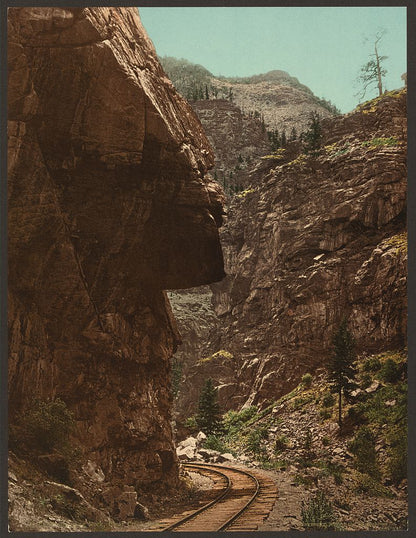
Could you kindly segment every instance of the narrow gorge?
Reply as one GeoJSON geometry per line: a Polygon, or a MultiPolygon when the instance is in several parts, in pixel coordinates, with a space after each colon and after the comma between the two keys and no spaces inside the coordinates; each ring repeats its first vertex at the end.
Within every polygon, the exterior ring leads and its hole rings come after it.
{"type": "Polygon", "coordinates": [[[407,178],[407,87],[400,87],[360,104],[346,115],[288,73],[279,69],[248,77],[215,76],[202,66],[168,56],[159,57],[135,7],[14,7],[8,9],[8,315],[9,531],[108,531],[211,530],[220,522],[206,516],[207,527],[199,529],[190,512],[203,510],[232,479],[237,486],[222,530],[404,530],[407,525],[407,178]],[[330,371],[337,333],[345,322],[351,332],[351,384],[338,399],[330,371]],[[262,493],[243,517],[232,514],[234,501],[256,489],[262,493]],[[203,399],[209,393],[217,424],[211,427],[203,419],[203,399]],[[326,509],[327,520],[309,520],[315,502],[326,509]],[[363,453],[371,459],[368,470],[360,458],[363,453]]]}

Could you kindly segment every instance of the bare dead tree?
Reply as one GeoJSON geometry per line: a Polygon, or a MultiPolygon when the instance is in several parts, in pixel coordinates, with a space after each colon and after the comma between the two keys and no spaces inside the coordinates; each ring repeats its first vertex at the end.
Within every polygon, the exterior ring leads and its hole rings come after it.
{"type": "Polygon", "coordinates": [[[376,33],[373,40],[374,48],[374,52],[370,56],[370,60],[361,67],[359,76],[357,77],[357,81],[361,88],[359,92],[355,95],[361,99],[364,97],[368,90],[377,87],[379,95],[380,97],[383,93],[383,79],[388,71],[381,65],[389,57],[387,56],[380,55],[379,50],[379,44],[387,30],[383,29],[376,33]]]}

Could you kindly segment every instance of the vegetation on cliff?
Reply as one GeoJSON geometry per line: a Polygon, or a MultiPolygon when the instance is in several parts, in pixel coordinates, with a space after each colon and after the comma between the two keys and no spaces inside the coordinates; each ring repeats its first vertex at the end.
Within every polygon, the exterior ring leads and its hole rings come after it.
{"type": "Polygon", "coordinates": [[[249,461],[262,468],[290,474],[293,481],[309,492],[302,508],[302,517],[305,528],[330,528],[347,530],[354,528],[354,516],[359,517],[362,529],[391,529],[406,528],[405,503],[407,483],[407,359],[405,349],[369,355],[361,354],[354,363],[354,380],[356,387],[345,404],[343,428],[337,424],[336,400],[331,393],[331,381],[326,372],[321,370],[312,375],[306,375],[301,383],[290,393],[260,409],[256,405],[237,411],[229,411],[223,415],[223,433],[209,439],[207,447],[233,454],[242,461],[249,461]],[[365,506],[372,497],[378,497],[378,515],[369,521],[364,509],[355,509],[360,502],[365,506]],[[393,521],[385,514],[396,513],[400,505],[399,516],[393,521]]]}

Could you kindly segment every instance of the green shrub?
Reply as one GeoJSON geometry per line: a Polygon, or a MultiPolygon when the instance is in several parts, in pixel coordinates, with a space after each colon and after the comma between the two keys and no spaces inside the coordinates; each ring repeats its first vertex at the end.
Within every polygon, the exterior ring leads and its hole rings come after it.
{"type": "Polygon", "coordinates": [[[388,489],[381,484],[374,478],[368,474],[364,473],[358,473],[355,479],[356,485],[355,489],[358,493],[362,493],[366,495],[373,496],[379,496],[392,497],[393,495],[388,489]]]}
{"type": "Polygon", "coordinates": [[[407,428],[402,428],[393,432],[389,437],[390,446],[387,464],[387,469],[392,482],[396,485],[400,483],[403,479],[407,478],[407,456],[408,452],[407,437],[407,428]]]}
{"type": "Polygon", "coordinates": [[[322,401],[323,407],[327,408],[332,407],[335,403],[335,398],[333,394],[331,393],[326,393],[323,397],[322,401]]]}
{"type": "Polygon", "coordinates": [[[370,373],[367,372],[362,375],[360,385],[361,388],[364,389],[368,388],[371,384],[373,380],[372,375],[371,377],[370,373]]]}
{"type": "Polygon", "coordinates": [[[172,393],[174,398],[177,398],[179,394],[182,382],[183,366],[183,362],[174,357],[173,357],[171,361],[171,387],[172,393]]]}
{"type": "Polygon", "coordinates": [[[204,448],[208,449],[215,450],[222,453],[228,452],[228,448],[227,446],[222,439],[217,436],[213,435],[209,435],[205,441],[204,442],[204,448]]]}
{"type": "Polygon", "coordinates": [[[374,372],[380,370],[381,366],[381,362],[379,358],[376,356],[371,356],[367,358],[366,358],[363,364],[362,368],[364,372],[374,372]]]}
{"type": "Polygon", "coordinates": [[[48,401],[37,399],[33,401],[29,409],[23,414],[18,422],[18,426],[14,431],[14,435],[13,444],[17,446],[19,442],[26,447],[41,453],[48,453],[54,450],[62,453],[67,454],[69,449],[69,437],[75,426],[75,421],[72,413],[67,407],[66,403],[57,397],[57,399],[48,401]]]}
{"type": "Polygon", "coordinates": [[[278,436],[275,441],[274,450],[275,454],[278,454],[286,449],[288,445],[288,441],[286,437],[287,436],[278,436]]]}
{"type": "Polygon", "coordinates": [[[311,386],[313,377],[312,376],[310,373],[307,373],[302,376],[302,384],[307,388],[309,388],[311,386]]]}
{"type": "Polygon", "coordinates": [[[328,436],[324,436],[322,439],[322,442],[323,446],[329,446],[330,444],[330,438],[328,436]]]}
{"type": "Polygon", "coordinates": [[[282,471],[286,470],[288,464],[286,460],[276,460],[270,461],[265,460],[261,461],[261,467],[262,469],[271,470],[277,470],[282,471]]]}
{"type": "Polygon", "coordinates": [[[246,443],[247,449],[255,455],[262,456],[266,453],[265,447],[263,442],[267,439],[268,435],[268,427],[264,425],[260,425],[252,430],[248,435],[246,443]]]}
{"type": "Polygon", "coordinates": [[[184,423],[184,426],[192,432],[196,432],[198,431],[198,427],[197,425],[195,416],[191,416],[186,419],[184,423]]]}
{"type": "Polygon", "coordinates": [[[389,358],[384,362],[381,368],[379,375],[380,379],[384,381],[389,383],[393,383],[397,382],[400,378],[401,374],[401,370],[400,365],[396,363],[393,359],[389,358]]]}
{"type": "Polygon", "coordinates": [[[327,475],[333,476],[336,485],[340,485],[343,481],[343,473],[345,472],[345,468],[340,464],[329,461],[325,461],[320,463],[324,474],[327,475]]]}
{"type": "Polygon", "coordinates": [[[307,404],[314,400],[314,397],[311,395],[304,395],[306,396],[302,396],[294,398],[291,403],[291,406],[293,410],[297,410],[307,404]]]}
{"type": "Polygon", "coordinates": [[[303,447],[307,452],[311,451],[312,447],[313,439],[312,432],[309,428],[305,430],[305,432],[303,440],[303,447]]]}
{"type": "Polygon", "coordinates": [[[258,411],[256,406],[251,406],[238,412],[231,410],[227,412],[224,416],[223,423],[225,431],[230,434],[234,433],[240,429],[256,416],[258,411]]]}
{"type": "Polygon", "coordinates": [[[319,413],[320,417],[324,420],[326,420],[332,417],[332,410],[330,409],[322,408],[319,413]]]}
{"type": "Polygon", "coordinates": [[[362,426],[357,432],[354,438],[351,442],[349,446],[350,451],[354,454],[354,466],[359,472],[367,474],[376,480],[380,477],[380,473],[375,446],[375,441],[376,441],[374,433],[366,426],[362,426]]]}
{"type": "Polygon", "coordinates": [[[371,140],[365,141],[364,141],[360,144],[364,147],[369,147],[374,148],[372,147],[389,146],[394,146],[398,144],[398,142],[397,138],[393,137],[385,138],[387,137],[376,137],[371,140]]]}
{"type": "Polygon", "coordinates": [[[311,530],[327,530],[334,529],[335,518],[331,501],[326,496],[324,492],[320,491],[311,498],[307,505],[303,500],[302,503],[301,514],[304,527],[311,530]]]}
{"type": "Polygon", "coordinates": [[[359,404],[358,405],[352,406],[348,409],[347,413],[347,417],[350,419],[353,424],[361,424],[365,422],[365,418],[363,412],[363,406],[359,404]]]}
{"type": "Polygon", "coordinates": [[[294,483],[297,485],[313,486],[315,482],[313,476],[305,474],[299,473],[297,473],[294,478],[294,483]]]}

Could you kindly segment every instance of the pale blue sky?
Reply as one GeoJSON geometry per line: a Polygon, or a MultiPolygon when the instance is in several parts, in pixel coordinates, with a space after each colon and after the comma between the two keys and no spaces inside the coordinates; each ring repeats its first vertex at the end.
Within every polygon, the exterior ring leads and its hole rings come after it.
{"type": "MultiPolygon", "coordinates": [[[[360,67],[368,60],[373,48],[371,43],[362,44],[364,37],[374,35],[380,27],[388,30],[380,45],[380,53],[389,57],[384,64],[387,70],[386,87],[391,90],[402,86],[401,76],[406,70],[406,7],[297,7],[220,7],[216,8],[204,7],[185,8],[181,7],[139,8],[142,21],[159,54],[185,58],[192,62],[201,64],[215,75],[234,76],[247,76],[266,72],[275,69],[281,69],[296,77],[319,97],[329,99],[344,112],[352,110],[357,104],[355,80],[360,67]]],[[[367,98],[376,96],[375,90],[367,98]]]]}

